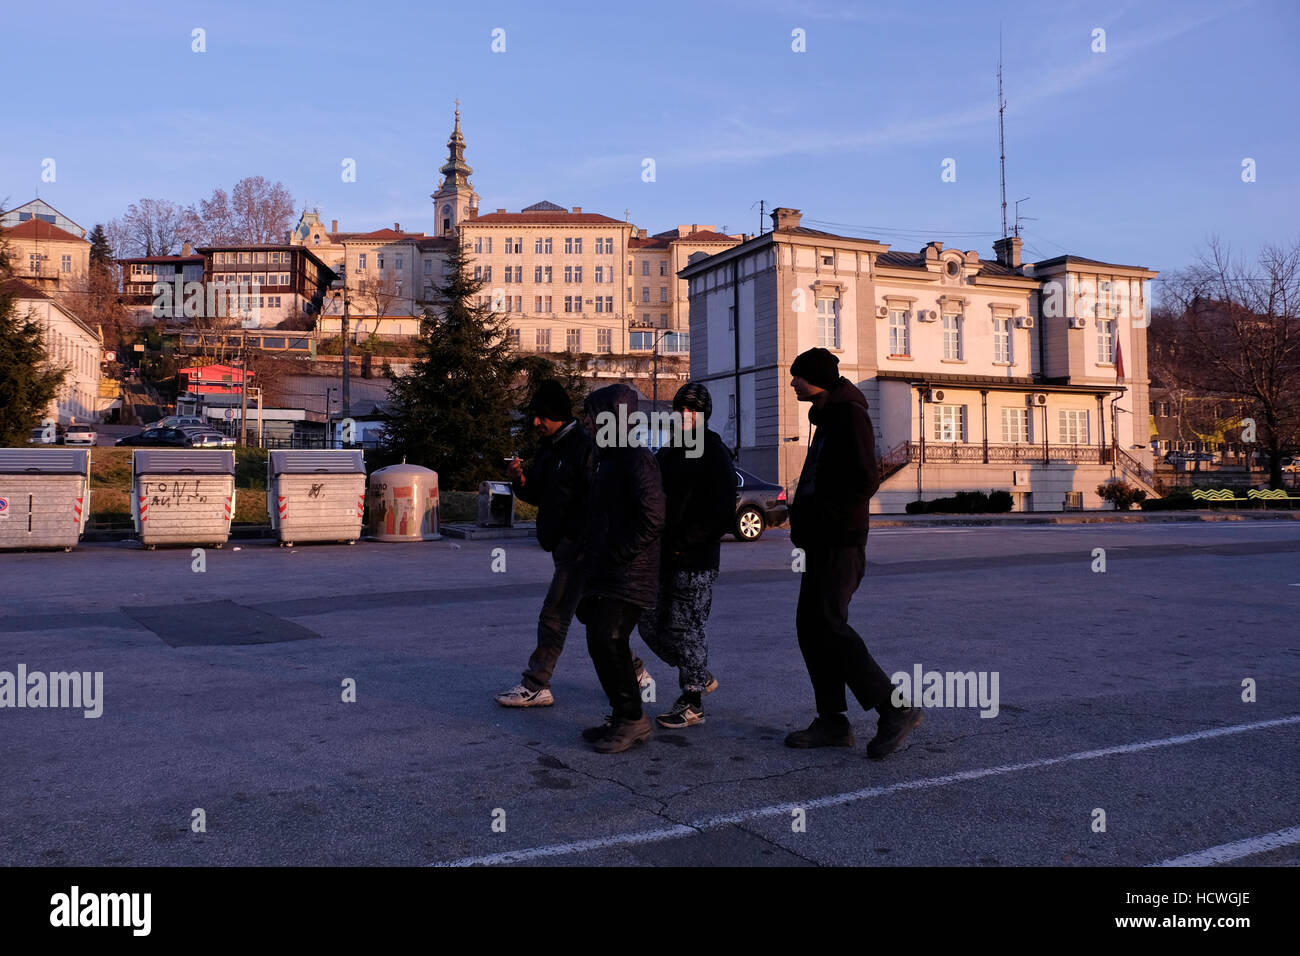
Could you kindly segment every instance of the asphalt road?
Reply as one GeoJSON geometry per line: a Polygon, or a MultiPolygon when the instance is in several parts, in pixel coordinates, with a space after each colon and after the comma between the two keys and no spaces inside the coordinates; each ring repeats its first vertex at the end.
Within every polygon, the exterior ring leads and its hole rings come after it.
{"type": "MultiPolygon", "coordinates": [[[[811,720],[811,693],[792,629],[797,580],[786,534],[771,531],[755,546],[727,541],[710,624],[712,668],[722,685],[707,701],[707,724],[676,733],[658,729],[650,742],[622,755],[595,755],[577,734],[606,711],[577,623],[556,675],[554,708],[506,711],[490,698],[519,680],[549,573],[549,559],[530,540],[296,547],[243,542],[207,552],[201,573],[188,549],[142,551],[132,544],[84,545],[72,553],[0,554],[0,670],[103,672],[102,716],[89,720],[77,709],[0,708],[0,865],[529,863],[543,865],[739,864],[744,865],[1141,865],[1184,858],[1223,865],[1300,864],[1300,527],[1291,522],[875,530],[852,620],[885,670],[998,673],[998,715],[970,707],[932,707],[904,750],[879,763],[864,757],[875,720],[853,704],[854,750],[793,751],[782,736],[811,720]],[[505,548],[506,571],[492,571],[495,547],[505,548]],[[356,702],[342,700],[345,679],[355,680],[356,702]],[[1254,681],[1256,701],[1243,702],[1243,680],[1254,681]],[[201,807],[207,831],[190,825],[201,807]]],[[[656,686],[658,713],[675,697],[674,674],[648,655],[656,686]]]]}

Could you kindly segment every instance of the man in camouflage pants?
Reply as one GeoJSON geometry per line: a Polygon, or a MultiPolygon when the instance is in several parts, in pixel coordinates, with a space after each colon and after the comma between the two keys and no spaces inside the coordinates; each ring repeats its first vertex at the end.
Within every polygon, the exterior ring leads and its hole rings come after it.
{"type": "Polygon", "coordinates": [[[702,695],[717,689],[718,681],[709,673],[705,627],[711,607],[713,585],[718,577],[721,537],[732,529],[735,514],[736,476],[731,457],[719,435],[705,426],[713,405],[708,390],[702,384],[687,382],[674,397],[673,408],[681,414],[684,433],[657,454],[667,502],[666,524],[662,538],[661,575],[658,606],[643,613],[638,625],[641,636],[654,653],[679,672],[680,696],[670,711],[657,717],[660,726],[675,729],[703,723],[702,695]]]}

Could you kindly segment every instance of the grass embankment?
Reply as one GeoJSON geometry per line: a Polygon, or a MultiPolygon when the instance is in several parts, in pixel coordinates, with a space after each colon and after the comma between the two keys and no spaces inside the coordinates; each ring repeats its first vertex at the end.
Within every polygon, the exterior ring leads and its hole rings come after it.
{"type": "MultiPolygon", "coordinates": [[[[91,510],[88,527],[99,530],[133,528],[131,513],[131,448],[96,447],[91,450],[91,510]]],[[[233,524],[269,525],[266,507],[266,450],[253,448],[236,448],[236,508],[233,524]]],[[[477,493],[464,491],[440,491],[440,521],[445,524],[477,521],[477,493]]],[[[523,502],[516,502],[516,518],[521,521],[536,520],[536,508],[523,502]]]]}

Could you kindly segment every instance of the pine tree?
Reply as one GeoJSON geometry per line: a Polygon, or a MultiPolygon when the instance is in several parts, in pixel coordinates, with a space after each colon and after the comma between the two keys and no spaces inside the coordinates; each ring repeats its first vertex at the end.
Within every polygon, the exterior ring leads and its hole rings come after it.
{"type": "Polygon", "coordinates": [[[435,309],[426,309],[422,320],[416,360],[411,374],[396,378],[390,390],[391,417],[386,429],[385,445],[393,455],[403,455],[409,463],[430,467],[439,473],[439,483],[444,489],[476,490],[479,481],[502,476],[502,459],[512,451],[510,420],[519,400],[513,385],[517,361],[505,335],[507,324],[503,314],[472,302],[485,283],[468,275],[466,254],[457,242],[448,258],[449,273],[436,290],[435,309]]]}
{"type": "Polygon", "coordinates": [[[91,247],[89,253],[89,260],[92,270],[97,267],[107,269],[111,267],[113,263],[112,250],[102,224],[96,224],[91,233],[91,247]]]}
{"type": "Polygon", "coordinates": [[[41,325],[18,313],[15,290],[7,285],[9,279],[8,264],[4,249],[0,247],[0,447],[26,446],[32,429],[41,423],[67,372],[50,368],[41,325]]]}

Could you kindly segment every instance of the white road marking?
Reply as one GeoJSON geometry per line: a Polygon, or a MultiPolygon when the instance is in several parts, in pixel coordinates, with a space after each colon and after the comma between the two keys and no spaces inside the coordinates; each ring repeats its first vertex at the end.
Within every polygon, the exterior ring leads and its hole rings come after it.
{"type": "Polygon", "coordinates": [[[974,770],[869,788],[807,800],[719,815],[666,828],[619,834],[577,842],[563,843],[434,863],[429,865],[455,867],[512,863],[667,840],[700,834],[707,830],[773,816],[789,816],[792,810],[833,807],[907,791],[930,789],[1004,774],[1080,761],[1139,752],[1280,726],[1300,724],[1300,714],[1287,717],[1200,731],[1177,736],[974,770]]]}
{"type": "Polygon", "coordinates": [[[1237,841],[1163,861],[1150,865],[1156,867],[1197,867],[1220,864],[1278,848],[1300,844],[1300,826],[1237,841]]]}

